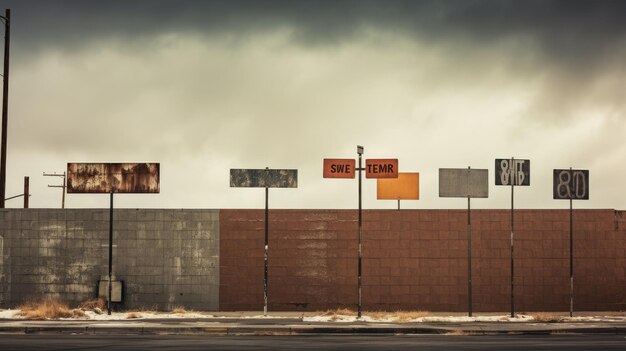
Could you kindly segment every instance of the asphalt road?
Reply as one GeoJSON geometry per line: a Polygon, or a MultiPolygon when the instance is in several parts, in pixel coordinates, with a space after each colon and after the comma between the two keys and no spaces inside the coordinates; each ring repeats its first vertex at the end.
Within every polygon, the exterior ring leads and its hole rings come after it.
{"type": "Polygon", "coordinates": [[[0,350],[113,350],[356,350],[360,351],[373,350],[546,350],[626,350],[626,336],[601,334],[585,335],[459,335],[366,336],[344,335],[280,336],[209,336],[153,335],[147,336],[121,335],[99,336],[73,335],[17,335],[5,334],[0,336],[0,350]]]}

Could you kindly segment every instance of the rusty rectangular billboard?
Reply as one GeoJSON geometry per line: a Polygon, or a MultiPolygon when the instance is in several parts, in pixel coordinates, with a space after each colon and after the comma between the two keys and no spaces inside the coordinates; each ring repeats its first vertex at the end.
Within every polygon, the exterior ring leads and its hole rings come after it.
{"type": "Polygon", "coordinates": [[[381,178],[377,179],[377,199],[382,200],[419,200],[419,173],[399,173],[397,178],[381,178]]]}
{"type": "Polygon", "coordinates": [[[67,163],[67,193],[160,193],[160,163],[67,163]]]}
{"type": "Polygon", "coordinates": [[[230,169],[230,187],[257,187],[280,188],[297,188],[298,172],[296,169],[230,169]]]}

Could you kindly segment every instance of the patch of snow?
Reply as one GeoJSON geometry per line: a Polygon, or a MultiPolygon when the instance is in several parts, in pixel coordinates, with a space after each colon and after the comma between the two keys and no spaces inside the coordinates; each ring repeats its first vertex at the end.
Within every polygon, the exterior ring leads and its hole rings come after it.
{"type": "MultiPolygon", "coordinates": [[[[359,322],[374,323],[460,323],[483,322],[539,322],[530,314],[517,314],[514,319],[507,315],[484,315],[471,317],[458,315],[454,316],[439,315],[435,316],[428,316],[411,319],[403,319],[398,315],[391,312],[376,317],[365,314],[359,319],[354,315],[311,315],[302,317],[303,322],[326,322],[349,323],[359,322]]],[[[191,311],[182,313],[142,311],[114,312],[109,316],[104,310],[101,314],[93,311],[85,311],[85,316],[77,318],[66,318],[62,320],[99,320],[104,321],[127,320],[158,319],[198,319],[209,320],[232,319],[279,319],[294,318],[294,316],[284,315],[246,315],[237,313],[219,314],[221,313],[211,314],[191,311]]],[[[626,322],[626,315],[595,315],[591,316],[560,317],[560,322],[626,322]]],[[[24,319],[18,315],[21,311],[17,309],[0,309],[0,319],[24,319]]]]}
{"type": "Polygon", "coordinates": [[[0,319],[11,319],[20,318],[19,316],[15,316],[18,312],[22,312],[19,310],[15,310],[7,309],[9,310],[0,309],[0,319]]]}
{"type": "MultiPolygon", "coordinates": [[[[482,322],[531,322],[535,320],[532,316],[520,314],[513,318],[507,315],[471,316],[428,316],[405,320],[401,320],[396,316],[391,313],[384,317],[376,318],[364,315],[359,319],[353,315],[316,316],[303,317],[303,321],[308,322],[339,322],[343,323],[358,322],[372,322],[395,323],[399,322],[414,323],[459,323],[482,322]]],[[[588,317],[580,317],[579,321],[589,321],[588,317]]]]}

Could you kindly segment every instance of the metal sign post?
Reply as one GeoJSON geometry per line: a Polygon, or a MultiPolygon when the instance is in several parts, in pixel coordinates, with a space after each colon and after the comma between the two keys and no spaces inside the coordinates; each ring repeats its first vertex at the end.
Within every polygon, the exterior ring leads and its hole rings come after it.
{"type": "Polygon", "coordinates": [[[24,208],[29,208],[29,178],[30,177],[26,176],[24,178],[24,208]]]}
{"type": "Polygon", "coordinates": [[[110,194],[109,226],[109,234],[108,257],[108,271],[107,304],[107,314],[111,316],[111,306],[112,284],[112,267],[113,245],[113,206],[114,194],[112,191],[110,194]]]}
{"type": "Polygon", "coordinates": [[[574,266],[573,257],[574,253],[573,248],[573,200],[589,200],[589,170],[575,170],[570,167],[569,169],[557,169],[553,170],[553,199],[569,200],[570,228],[570,255],[569,259],[570,263],[570,317],[573,317],[574,295],[574,266]]]}
{"type": "Polygon", "coordinates": [[[355,171],[358,171],[358,291],[357,315],[360,319],[362,315],[362,172],[365,171],[367,178],[398,178],[398,159],[370,159],[366,160],[366,164],[363,168],[362,159],[364,152],[364,147],[357,145],[358,167],[355,168],[355,163],[354,159],[324,159],[324,165],[323,178],[355,178],[355,171]]]}
{"type": "MultiPolygon", "coordinates": [[[[68,193],[110,193],[109,224],[108,264],[107,287],[107,314],[111,315],[112,290],[113,240],[113,207],[114,193],[160,193],[160,163],[67,163],[67,173],[61,174],[44,174],[51,176],[64,176],[63,189],[63,195],[66,189],[68,193]],[[64,181],[67,174],[67,187],[64,181]]],[[[64,208],[64,194],[62,205],[64,208]]]]}
{"type": "Polygon", "coordinates": [[[362,314],[362,171],[364,170],[362,166],[362,156],[364,152],[364,148],[361,146],[357,146],[358,162],[358,228],[358,318],[361,318],[362,314]]]}
{"type": "Polygon", "coordinates": [[[467,198],[468,203],[467,218],[468,248],[468,316],[472,317],[472,278],[471,255],[471,215],[470,198],[488,198],[488,170],[484,169],[472,169],[469,167],[466,169],[439,169],[439,197],[448,197],[467,198]]]}
{"type": "MultiPolygon", "coordinates": [[[[472,315],[472,303],[473,299],[472,290],[472,269],[471,260],[472,256],[471,243],[471,217],[470,198],[468,195],[467,200],[468,207],[467,208],[467,229],[468,251],[468,316],[471,317],[472,315]]],[[[468,166],[468,170],[470,169],[468,166]]]]}
{"type": "Polygon", "coordinates": [[[495,159],[495,166],[496,174],[495,179],[496,185],[510,186],[511,190],[510,235],[510,272],[511,314],[511,318],[515,317],[514,280],[514,196],[514,186],[530,186],[530,160],[517,160],[513,157],[510,159],[495,159]]]}
{"type": "MultiPolygon", "coordinates": [[[[264,225],[264,315],[268,314],[267,313],[268,299],[268,265],[269,243],[269,225],[268,216],[269,192],[269,188],[267,185],[265,188],[265,202],[264,225]]],[[[266,167],[266,170],[270,169],[266,167]]]]}
{"type": "Polygon", "coordinates": [[[269,241],[269,188],[297,188],[297,170],[291,169],[270,169],[267,167],[264,169],[230,169],[230,187],[248,187],[265,188],[265,194],[264,231],[264,281],[263,285],[264,305],[264,315],[267,315],[268,307],[268,299],[269,241]]]}

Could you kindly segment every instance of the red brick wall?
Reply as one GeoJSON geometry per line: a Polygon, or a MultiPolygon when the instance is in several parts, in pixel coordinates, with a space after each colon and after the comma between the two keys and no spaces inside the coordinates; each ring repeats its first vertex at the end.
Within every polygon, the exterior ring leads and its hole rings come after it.
{"type": "MultiPolygon", "coordinates": [[[[463,210],[365,210],[363,216],[363,307],[367,310],[416,309],[434,311],[467,311],[467,212],[463,210]]],[[[339,307],[355,308],[357,300],[357,212],[350,210],[270,210],[269,310],[321,310],[339,307]]],[[[565,311],[569,309],[569,210],[515,210],[515,302],[517,311],[565,311]]],[[[626,305],[626,215],[612,210],[575,210],[574,217],[575,310],[623,310],[626,305]]],[[[220,215],[220,310],[260,310],[263,306],[263,210],[221,210],[220,215]]],[[[510,210],[472,210],[472,245],[473,311],[510,311],[510,210]]]]}

